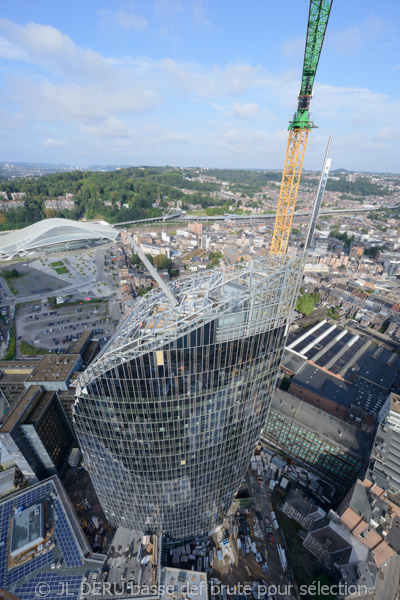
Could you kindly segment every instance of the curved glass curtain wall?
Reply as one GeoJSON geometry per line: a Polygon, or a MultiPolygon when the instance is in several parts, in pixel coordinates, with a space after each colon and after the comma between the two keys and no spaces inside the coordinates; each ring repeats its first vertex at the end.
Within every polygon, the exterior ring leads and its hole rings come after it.
{"type": "Polygon", "coordinates": [[[286,324],[290,312],[295,286],[278,276],[275,281],[275,294],[270,289],[266,295],[258,288],[259,295],[249,292],[237,303],[234,298],[229,300],[225,314],[160,347],[110,367],[82,382],[74,409],[74,424],[88,470],[105,513],[111,523],[143,531],[162,531],[172,539],[183,540],[211,532],[221,525],[245,473],[266,418],[282,355],[286,324]]]}

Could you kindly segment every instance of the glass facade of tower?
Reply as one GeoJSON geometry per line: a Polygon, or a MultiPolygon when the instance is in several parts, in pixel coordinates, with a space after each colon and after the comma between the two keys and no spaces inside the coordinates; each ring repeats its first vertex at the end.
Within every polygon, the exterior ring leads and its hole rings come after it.
{"type": "Polygon", "coordinates": [[[157,291],[141,300],[94,363],[80,376],[74,410],[74,424],[88,470],[105,513],[111,523],[139,530],[164,532],[172,539],[183,540],[214,531],[222,522],[239,487],[264,424],[281,359],[287,325],[292,310],[300,262],[299,258],[278,257],[261,263],[253,263],[189,278],[179,282],[174,291],[179,301],[179,307],[171,307],[162,292],[157,291]]]}

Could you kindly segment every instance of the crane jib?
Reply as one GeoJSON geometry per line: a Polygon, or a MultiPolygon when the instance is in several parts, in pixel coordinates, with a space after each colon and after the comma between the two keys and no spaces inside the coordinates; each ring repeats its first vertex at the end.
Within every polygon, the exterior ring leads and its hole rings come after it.
{"type": "Polygon", "coordinates": [[[305,128],[310,129],[314,125],[310,122],[308,111],[312,94],[315,77],[331,9],[332,0],[311,0],[309,12],[306,43],[305,48],[301,86],[298,101],[298,106],[292,122],[288,129],[297,128],[305,128]]]}

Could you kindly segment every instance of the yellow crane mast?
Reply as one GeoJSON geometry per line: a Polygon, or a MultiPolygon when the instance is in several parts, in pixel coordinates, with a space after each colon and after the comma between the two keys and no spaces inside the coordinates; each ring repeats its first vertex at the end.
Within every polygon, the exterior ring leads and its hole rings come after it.
{"type": "Polygon", "coordinates": [[[309,14],[301,87],[298,99],[298,108],[289,126],[289,136],[279,198],[271,248],[271,255],[286,254],[297,195],[309,131],[315,126],[310,119],[309,109],[316,72],[333,0],[311,0],[309,14]]]}

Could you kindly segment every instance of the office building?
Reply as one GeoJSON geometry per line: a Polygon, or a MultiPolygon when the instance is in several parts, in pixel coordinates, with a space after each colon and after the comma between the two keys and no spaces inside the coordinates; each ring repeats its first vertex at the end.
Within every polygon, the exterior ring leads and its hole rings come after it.
{"type": "Polygon", "coordinates": [[[274,395],[266,424],[262,436],[270,446],[277,448],[297,463],[303,465],[319,475],[328,479],[341,489],[349,487],[354,481],[368,457],[372,436],[367,432],[320,409],[281,390],[277,390],[274,395]]]}
{"type": "Polygon", "coordinates": [[[36,385],[28,388],[9,412],[0,429],[0,445],[10,456],[13,462],[19,469],[25,478],[31,483],[54,474],[61,475],[72,449],[77,444],[74,432],[69,422],[57,393],[53,391],[46,391],[40,386],[36,385]]]}
{"type": "Polygon", "coordinates": [[[181,540],[212,532],[221,525],[245,473],[264,424],[276,380],[297,288],[301,259],[300,255],[294,258],[279,256],[192,276],[169,285],[176,301],[157,288],[140,300],[96,359],[77,380],[77,396],[74,408],[74,425],[85,463],[106,516],[113,525],[123,525],[139,531],[158,531],[173,539],[181,540]]]}
{"type": "Polygon", "coordinates": [[[68,391],[72,374],[80,368],[82,364],[82,358],[80,354],[67,354],[61,355],[53,354],[43,355],[40,361],[36,364],[31,372],[24,382],[24,386],[28,389],[32,386],[36,386],[40,385],[45,391],[68,391]]]}

